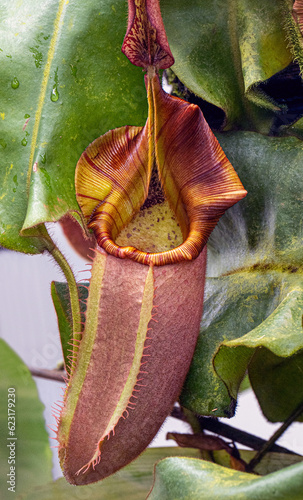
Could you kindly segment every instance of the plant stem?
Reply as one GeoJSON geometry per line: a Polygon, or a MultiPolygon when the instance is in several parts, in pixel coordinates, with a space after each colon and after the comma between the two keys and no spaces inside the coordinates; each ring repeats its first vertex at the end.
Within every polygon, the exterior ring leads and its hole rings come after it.
{"type": "Polygon", "coordinates": [[[56,261],[62,270],[64,274],[68,284],[69,289],[72,318],[73,332],[74,338],[81,340],[81,317],[79,297],[77,284],[73,273],[68,263],[63,255],[57,247],[54,247],[50,252],[53,257],[56,261]]]}
{"type": "MultiPolygon", "coordinates": [[[[252,449],[256,450],[260,450],[267,442],[267,441],[244,431],[242,431],[224,423],[212,417],[208,417],[198,416],[199,421],[202,429],[209,430],[209,431],[229,439],[236,442],[244,445],[252,449]]],[[[294,452],[278,445],[274,444],[271,451],[290,454],[295,454],[294,452]]],[[[184,416],[179,408],[175,407],[170,415],[181,420],[186,420],[184,416]]]]}
{"type": "MultiPolygon", "coordinates": [[[[182,407],[181,411],[183,414],[184,419],[191,427],[194,434],[199,433],[201,433],[205,434],[203,430],[201,430],[199,421],[197,417],[193,412],[189,410],[184,407],[182,407]]],[[[214,461],[213,459],[213,455],[212,451],[200,449],[200,454],[202,459],[212,462],[214,461]]]]}
{"type": "Polygon", "coordinates": [[[262,459],[266,453],[273,449],[275,442],[296,419],[300,416],[303,411],[303,401],[294,411],[277,430],[267,442],[266,442],[249,463],[247,467],[247,471],[251,473],[255,467],[262,459]]]}
{"type": "MultiPolygon", "coordinates": [[[[246,446],[255,450],[260,450],[267,442],[267,441],[254,435],[247,432],[243,431],[221,422],[211,417],[201,417],[200,415],[199,420],[202,428],[209,430],[238,443],[240,443],[246,446]]],[[[292,451],[278,445],[274,445],[273,451],[277,452],[291,454],[295,454],[292,451]]]]}
{"type": "Polygon", "coordinates": [[[46,250],[51,254],[57,263],[60,267],[67,281],[69,289],[70,299],[72,318],[73,334],[75,339],[81,340],[81,328],[82,330],[81,321],[81,317],[80,304],[77,284],[73,273],[67,261],[64,256],[57,247],[49,235],[46,228],[44,224],[42,224],[37,227],[37,236],[43,238],[46,250]]]}
{"type": "Polygon", "coordinates": [[[64,383],[65,381],[66,373],[65,371],[57,370],[41,369],[31,368],[29,367],[28,369],[33,376],[47,379],[64,383]]]}

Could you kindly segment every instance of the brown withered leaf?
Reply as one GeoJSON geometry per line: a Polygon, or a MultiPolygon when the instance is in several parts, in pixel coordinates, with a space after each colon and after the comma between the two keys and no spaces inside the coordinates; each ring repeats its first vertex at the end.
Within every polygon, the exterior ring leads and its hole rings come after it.
{"type": "Polygon", "coordinates": [[[245,472],[247,465],[245,461],[241,459],[238,452],[236,448],[231,446],[218,436],[211,435],[199,433],[200,434],[186,434],[170,432],[171,433],[167,433],[166,439],[174,439],[178,445],[178,446],[182,447],[195,448],[208,451],[225,450],[230,456],[230,467],[233,469],[245,472]]]}
{"type": "Polygon", "coordinates": [[[236,456],[231,455],[230,458],[230,466],[232,469],[244,472],[246,472],[247,468],[247,465],[245,461],[240,458],[234,457],[236,456]]]}
{"type": "Polygon", "coordinates": [[[96,247],[96,240],[93,234],[85,235],[84,231],[76,220],[69,215],[62,217],[59,222],[64,234],[67,238],[70,244],[77,253],[81,256],[86,259],[90,259],[93,257],[94,253],[93,249],[96,247]]]}
{"type": "Polygon", "coordinates": [[[222,439],[216,436],[204,434],[186,434],[170,432],[171,433],[167,433],[166,439],[174,439],[179,446],[183,447],[187,447],[198,448],[198,449],[211,451],[218,450],[225,450],[230,453],[230,448],[228,444],[222,439]]]}

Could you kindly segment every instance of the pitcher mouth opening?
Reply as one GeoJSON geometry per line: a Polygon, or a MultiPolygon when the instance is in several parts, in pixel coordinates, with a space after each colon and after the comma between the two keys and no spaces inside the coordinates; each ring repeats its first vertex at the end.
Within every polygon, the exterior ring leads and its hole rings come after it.
{"type": "Polygon", "coordinates": [[[190,261],[198,257],[201,250],[195,249],[189,238],[182,244],[172,249],[161,252],[148,252],[140,250],[133,246],[120,246],[116,243],[107,235],[103,235],[97,239],[99,245],[109,254],[121,259],[128,258],[145,265],[154,265],[159,266],[178,263],[184,261],[190,261]]]}
{"type": "Polygon", "coordinates": [[[160,266],[179,263],[183,261],[190,261],[198,257],[201,252],[197,250],[194,255],[190,251],[190,244],[187,242],[171,250],[160,252],[152,253],[141,251],[132,246],[125,247],[121,247],[117,245],[109,239],[108,239],[102,243],[102,247],[106,252],[119,258],[129,258],[139,263],[146,265],[153,265],[160,266]]]}
{"type": "Polygon", "coordinates": [[[174,213],[169,204],[161,185],[156,165],[154,165],[151,176],[149,185],[148,194],[144,202],[139,211],[134,216],[132,220],[114,237],[113,232],[104,222],[104,231],[102,234],[100,219],[101,213],[99,213],[95,221],[93,213],[88,226],[95,232],[99,246],[103,248],[107,253],[119,258],[129,258],[142,264],[151,265],[162,265],[171,264],[185,260],[192,260],[193,257],[183,247],[186,240],[174,213]]]}

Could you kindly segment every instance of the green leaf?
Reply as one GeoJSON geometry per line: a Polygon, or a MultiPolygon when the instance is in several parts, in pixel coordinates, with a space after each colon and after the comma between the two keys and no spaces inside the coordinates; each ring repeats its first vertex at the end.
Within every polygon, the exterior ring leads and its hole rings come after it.
{"type": "Polygon", "coordinates": [[[46,500],[50,499],[63,500],[69,500],[75,496],[80,500],[84,499],[97,500],[101,499],[112,500],[121,500],[143,500],[146,496],[151,488],[153,479],[153,468],[155,462],[167,456],[180,456],[199,457],[199,451],[185,448],[172,447],[170,448],[149,448],[136,460],[115,474],[107,478],[100,482],[76,488],[68,483],[64,478],[58,480],[53,483],[49,483],[38,489],[33,489],[21,499],[24,500],[46,500]]]}
{"type": "Polygon", "coordinates": [[[249,377],[246,375],[241,382],[239,389],[239,392],[243,392],[251,388],[250,381],[249,382],[249,377]]]}
{"type": "Polygon", "coordinates": [[[286,128],[285,133],[291,135],[293,135],[302,140],[303,140],[303,118],[300,118],[300,119],[290,126],[286,128]]]}
{"type": "MultiPolygon", "coordinates": [[[[73,330],[71,312],[71,307],[68,284],[66,283],[52,282],[51,287],[51,293],[53,302],[57,316],[61,342],[66,372],[70,374],[70,366],[71,362],[69,357],[71,353],[70,352],[71,347],[69,343],[73,337],[73,330]]],[[[80,310],[82,315],[84,316],[86,309],[86,300],[88,296],[88,287],[89,283],[86,284],[78,285],[78,291],[80,303],[80,310]]]]}
{"type": "Polygon", "coordinates": [[[254,122],[254,114],[259,113],[255,105],[275,110],[278,106],[265,94],[260,92],[257,85],[285,67],[290,63],[291,57],[283,29],[284,21],[283,1],[269,0],[265,3],[261,0],[245,0],[240,2],[221,0],[214,2],[203,0],[177,1],[161,0],[161,9],[169,43],[175,59],[173,70],[179,78],[191,91],[224,110],[227,116],[228,128],[233,124],[248,125],[250,121],[254,122]]]}
{"type": "Polygon", "coordinates": [[[302,266],[303,258],[303,219],[302,202],[303,180],[302,172],[303,150],[303,142],[294,137],[280,138],[267,137],[260,134],[248,132],[238,132],[217,135],[223,149],[236,170],[244,186],[248,191],[246,198],[229,211],[220,221],[210,240],[210,263],[212,276],[232,271],[238,268],[262,265],[262,270],[266,270],[267,266],[294,271],[302,266]]]}
{"type": "Polygon", "coordinates": [[[1,83],[0,88],[1,114],[0,151],[3,158],[0,176],[1,189],[0,194],[0,241],[3,246],[25,252],[36,253],[42,250],[35,239],[19,237],[20,230],[27,236],[30,228],[46,221],[56,221],[68,212],[79,210],[75,197],[74,174],[76,164],[83,150],[97,137],[110,129],[128,124],[143,125],[147,116],[146,94],[141,69],[131,65],[120,50],[125,32],[126,5],[119,0],[99,0],[79,1],[51,0],[42,7],[38,0],[23,3],[21,7],[17,1],[4,0],[1,7],[2,21],[0,26],[1,40],[0,60],[1,64],[1,83]]]}
{"type": "MultiPolygon", "coordinates": [[[[214,366],[217,373],[226,384],[230,393],[236,397],[239,383],[243,376],[243,371],[248,366],[250,381],[263,411],[268,419],[272,421],[285,421],[303,400],[303,392],[301,385],[303,362],[302,350],[303,346],[302,324],[303,304],[303,278],[290,277],[282,273],[267,275],[256,275],[254,292],[255,298],[263,304],[258,308],[267,307],[267,311],[262,310],[266,319],[242,337],[222,343],[214,359],[214,366]],[[264,295],[262,301],[262,290],[264,295]]],[[[241,305],[236,312],[242,321],[246,313],[251,322],[257,307],[250,308],[244,297],[238,296],[238,303],[244,299],[245,313],[241,305]]],[[[240,276],[234,282],[234,288],[242,285],[240,276]]],[[[298,420],[303,421],[303,415],[298,420]]]]}
{"type": "Polygon", "coordinates": [[[201,460],[173,457],[162,460],[156,465],[154,486],[151,493],[148,497],[149,500],[231,500],[266,500],[275,498],[281,500],[301,500],[303,484],[303,462],[280,470],[262,477],[236,471],[201,460]]]}
{"type": "Polygon", "coordinates": [[[192,364],[181,398],[182,404],[198,413],[217,416],[232,416],[235,408],[235,402],[241,381],[248,369],[251,383],[266,417],[273,421],[281,421],[288,417],[303,399],[301,385],[303,336],[302,331],[303,298],[302,239],[303,216],[302,205],[303,179],[302,173],[303,151],[302,142],[294,138],[271,138],[252,133],[240,132],[220,135],[220,142],[248,191],[248,196],[223,217],[211,236],[208,251],[208,271],[210,275],[222,277],[208,278],[201,330],[192,364]]]}
{"type": "Polygon", "coordinates": [[[291,414],[303,399],[303,391],[301,381],[303,339],[302,330],[303,298],[303,282],[302,275],[298,276],[280,272],[254,273],[243,272],[226,277],[209,279],[204,308],[205,312],[198,344],[185,387],[182,402],[198,413],[218,416],[232,416],[239,387],[247,369],[251,383],[264,413],[270,421],[283,421],[291,414]]]}
{"type": "Polygon", "coordinates": [[[15,490],[16,494],[20,494],[30,487],[38,486],[51,479],[52,460],[48,437],[44,424],[43,413],[43,406],[38,397],[36,386],[28,369],[17,355],[4,341],[0,339],[0,361],[1,371],[0,392],[1,396],[0,417],[0,433],[2,440],[2,445],[0,449],[0,467],[1,471],[0,486],[3,499],[12,498],[15,494],[7,488],[14,486],[6,481],[11,479],[6,475],[14,471],[16,476],[15,490]],[[10,398],[8,394],[16,395],[10,398]],[[10,467],[15,467],[15,470],[10,470],[10,467]],[[15,435],[10,435],[10,431],[15,435]],[[13,428],[15,422],[15,431],[13,428]]]}

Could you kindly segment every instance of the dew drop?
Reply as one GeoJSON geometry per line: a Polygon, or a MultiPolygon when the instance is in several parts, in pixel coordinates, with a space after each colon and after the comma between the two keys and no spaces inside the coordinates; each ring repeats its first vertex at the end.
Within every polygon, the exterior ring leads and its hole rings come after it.
{"type": "Polygon", "coordinates": [[[25,138],[23,138],[22,142],[21,140],[21,145],[24,146],[28,145],[27,144],[27,139],[25,138]]]}
{"type": "Polygon", "coordinates": [[[57,89],[57,85],[54,85],[51,93],[51,100],[52,102],[56,102],[59,98],[59,94],[57,89]]]}
{"type": "Polygon", "coordinates": [[[46,154],[45,153],[42,155],[40,155],[41,159],[41,163],[44,164],[46,163],[46,154]]]}
{"type": "Polygon", "coordinates": [[[25,119],[30,118],[30,115],[29,114],[25,114],[24,117],[25,119]]]}
{"type": "Polygon", "coordinates": [[[17,78],[18,77],[14,77],[12,81],[11,82],[11,86],[13,89],[17,89],[19,86],[19,82],[17,78]]]}

